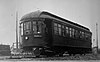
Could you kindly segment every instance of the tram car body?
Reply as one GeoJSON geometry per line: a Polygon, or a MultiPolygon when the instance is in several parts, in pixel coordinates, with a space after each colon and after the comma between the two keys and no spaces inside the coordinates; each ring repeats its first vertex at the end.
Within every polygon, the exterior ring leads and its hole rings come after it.
{"type": "Polygon", "coordinates": [[[21,43],[22,47],[20,48],[22,48],[24,52],[33,52],[34,54],[34,55],[38,56],[42,54],[49,55],[53,55],[57,54],[61,55],[66,52],[68,52],[68,54],[85,54],[91,52],[91,48],[92,44],[91,39],[92,34],[90,30],[87,28],[76,23],[74,23],[70,21],[55,15],[45,11],[34,11],[36,12],[32,12],[23,16],[20,21],[21,23],[20,22],[21,29],[20,27],[21,34],[20,32],[21,36],[21,40],[22,39],[21,43]]]}

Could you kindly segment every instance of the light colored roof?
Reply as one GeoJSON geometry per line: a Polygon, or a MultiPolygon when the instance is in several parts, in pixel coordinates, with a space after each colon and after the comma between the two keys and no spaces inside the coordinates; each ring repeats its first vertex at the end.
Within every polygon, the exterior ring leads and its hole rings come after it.
{"type": "Polygon", "coordinates": [[[20,19],[23,19],[30,18],[39,17],[42,11],[38,10],[39,11],[32,12],[25,15],[20,19]]]}

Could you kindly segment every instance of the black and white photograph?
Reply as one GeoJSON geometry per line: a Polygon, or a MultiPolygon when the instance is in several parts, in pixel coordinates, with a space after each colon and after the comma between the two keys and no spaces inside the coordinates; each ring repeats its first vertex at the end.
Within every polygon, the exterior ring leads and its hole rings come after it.
{"type": "Polygon", "coordinates": [[[0,62],[100,62],[100,0],[0,0],[0,62]]]}

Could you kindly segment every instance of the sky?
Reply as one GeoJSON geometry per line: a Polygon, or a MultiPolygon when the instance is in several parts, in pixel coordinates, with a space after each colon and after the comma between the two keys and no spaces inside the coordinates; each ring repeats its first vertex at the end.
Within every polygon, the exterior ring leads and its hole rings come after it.
{"type": "MultiPolygon", "coordinates": [[[[100,28],[99,30],[100,26],[100,0],[0,0],[0,44],[7,44],[12,45],[16,40],[16,11],[18,11],[18,21],[20,21],[21,17],[28,13],[33,12],[38,10],[42,10],[42,11],[44,10],[54,14],[61,17],[69,20],[73,22],[77,23],[86,27],[90,29],[92,33],[92,40],[93,45],[91,46],[96,46],[96,23],[98,23],[98,31],[99,32],[100,32],[100,28]],[[94,42],[93,40],[94,38],[95,40],[94,42]]],[[[98,36],[99,40],[100,41],[100,37],[100,33],[99,33],[98,34],[98,36]]],[[[100,44],[99,42],[99,44],[100,45],[100,44]]]]}

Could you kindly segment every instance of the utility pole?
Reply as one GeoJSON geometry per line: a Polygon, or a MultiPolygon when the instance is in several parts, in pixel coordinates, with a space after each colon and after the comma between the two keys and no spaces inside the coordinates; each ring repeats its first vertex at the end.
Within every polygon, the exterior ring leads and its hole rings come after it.
{"type": "Polygon", "coordinates": [[[16,12],[16,49],[18,49],[18,12],[16,12]]]}
{"type": "Polygon", "coordinates": [[[96,40],[97,50],[97,54],[98,52],[98,24],[96,22],[96,40]]]}

